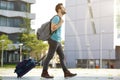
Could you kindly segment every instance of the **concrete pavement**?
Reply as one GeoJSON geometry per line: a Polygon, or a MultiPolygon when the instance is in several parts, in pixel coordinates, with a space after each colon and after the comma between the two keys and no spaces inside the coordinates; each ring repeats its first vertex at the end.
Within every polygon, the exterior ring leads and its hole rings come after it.
{"type": "Polygon", "coordinates": [[[63,75],[62,69],[49,69],[49,74],[54,76],[54,78],[52,79],[48,79],[42,78],[40,77],[42,70],[43,69],[39,69],[37,68],[33,69],[21,78],[18,79],[16,76],[18,76],[14,73],[14,69],[12,68],[7,69],[3,68],[4,69],[0,69],[0,80],[120,80],[120,69],[82,69],[78,68],[74,69],[69,69],[71,72],[76,73],[77,73],[77,76],[72,78],[64,78],[64,73],[63,75]]]}

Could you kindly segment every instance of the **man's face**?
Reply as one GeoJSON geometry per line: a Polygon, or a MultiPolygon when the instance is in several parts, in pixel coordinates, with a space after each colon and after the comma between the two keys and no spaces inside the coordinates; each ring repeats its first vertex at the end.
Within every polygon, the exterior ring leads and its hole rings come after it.
{"type": "Polygon", "coordinates": [[[61,11],[62,15],[66,14],[66,10],[62,5],[61,7],[61,11]]]}

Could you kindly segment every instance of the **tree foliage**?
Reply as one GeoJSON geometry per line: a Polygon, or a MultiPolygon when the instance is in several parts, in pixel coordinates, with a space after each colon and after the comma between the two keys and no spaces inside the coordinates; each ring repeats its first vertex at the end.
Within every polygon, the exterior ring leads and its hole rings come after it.
{"type": "Polygon", "coordinates": [[[8,45],[12,44],[13,42],[10,40],[9,39],[7,35],[4,34],[0,36],[0,51],[2,48],[2,43],[5,45],[3,46],[4,48],[3,47],[4,50],[15,49],[14,45],[13,45],[9,47],[8,45]],[[3,42],[3,40],[4,40],[4,41],[3,42]]]}
{"type": "MultiPolygon", "coordinates": [[[[19,42],[22,43],[23,43],[23,52],[24,54],[28,54],[29,56],[34,57],[38,59],[43,52],[44,54],[47,49],[48,45],[42,41],[38,40],[37,41],[36,35],[31,33],[32,30],[31,25],[30,19],[28,14],[26,12],[26,16],[27,17],[23,18],[23,24],[20,24],[22,30],[24,27],[24,29],[21,35],[20,36],[19,42]]],[[[27,4],[27,12],[30,12],[30,4],[27,4]]]]}
{"type": "Polygon", "coordinates": [[[21,39],[21,40],[24,45],[23,46],[23,50],[24,54],[26,53],[30,53],[28,54],[32,57],[34,57],[38,59],[43,52],[44,54],[47,49],[48,45],[42,41],[38,40],[37,39],[35,34],[24,34],[26,33],[22,34],[21,39]]]}

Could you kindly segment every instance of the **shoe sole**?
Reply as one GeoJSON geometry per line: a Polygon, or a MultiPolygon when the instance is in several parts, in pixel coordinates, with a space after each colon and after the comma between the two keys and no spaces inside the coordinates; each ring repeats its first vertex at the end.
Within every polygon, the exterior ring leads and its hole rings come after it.
{"type": "Polygon", "coordinates": [[[65,79],[70,78],[74,77],[78,74],[71,76],[68,77],[64,77],[67,78],[65,79]]]}
{"type": "Polygon", "coordinates": [[[51,78],[41,77],[40,80],[54,80],[54,78],[51,78]]]}

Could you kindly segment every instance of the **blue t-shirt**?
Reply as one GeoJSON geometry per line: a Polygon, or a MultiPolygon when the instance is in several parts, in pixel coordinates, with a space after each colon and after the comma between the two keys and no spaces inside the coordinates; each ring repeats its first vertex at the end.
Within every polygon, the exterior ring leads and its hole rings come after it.
{"type": "MultiPolygon", "coordinates": [[[[61,26],[52,34],[51,39],[56,41],[59,42],[61,41],[61,26]]],[[[52,20],[52,23],[57,24],[60,22],[60,17],[56,15],[52,20]]]]}

